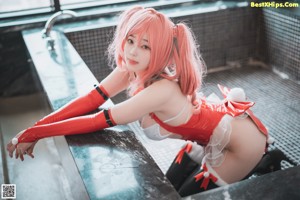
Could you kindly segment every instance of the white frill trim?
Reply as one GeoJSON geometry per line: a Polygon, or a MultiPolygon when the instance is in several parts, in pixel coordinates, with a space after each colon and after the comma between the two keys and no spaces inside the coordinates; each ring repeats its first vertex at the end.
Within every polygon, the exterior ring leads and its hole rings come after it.
{"type": "Polygon", "coordinates": [[[230,140],[231,130],[231,121],[233,120],[233,116],[225,115],[221,120],[218,125],[214,130],[212,135],[208,143],[205,148],[205,159],[212,167],[216,167],[221,165],[221,164],[224,160],[226,155],[223,152],[224,148],[226,147],[230,140]]]}
{"type": "MultiPolygon", "coordinates": [[[[209,142],[205,147],[205,155],[204,157],[207,163],[208,163],[213,167],[217,167],[221,165],[224,160],[226,155],[223,151],[224,149],[227,145],[229,143],[232,130],[231,125],[231,121],[238,118],[238,119],[242,119],[247,117],[246,113],[234,118],[234,117],[231,116],[226,114],[220,121],[216,128],[215,128],[211,137],[210,138],[209,142]]],[[[206,100],[209,103],[214,104],[218,104],[222,103],[222,100],[214,93],[213,93],[207,97],[206,100]]],[[[244,95],[242,95],[241,99],[242,99],[244,95]]]]}

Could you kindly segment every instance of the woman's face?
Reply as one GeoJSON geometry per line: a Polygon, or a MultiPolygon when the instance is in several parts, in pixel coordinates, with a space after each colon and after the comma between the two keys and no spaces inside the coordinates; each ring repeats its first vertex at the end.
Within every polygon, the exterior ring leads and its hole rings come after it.
{"type": "Polygon", "coordinates": [[[135,34],[131,35],[129,35],[125,43],[124,50],[124,52],[126,67],[129,71],[136,72],[137,74],[142,73],[147,69],[150,61],[150,48],[147,35],[143,35],[140,41],[138,41],[138,36],[135,34]]]}

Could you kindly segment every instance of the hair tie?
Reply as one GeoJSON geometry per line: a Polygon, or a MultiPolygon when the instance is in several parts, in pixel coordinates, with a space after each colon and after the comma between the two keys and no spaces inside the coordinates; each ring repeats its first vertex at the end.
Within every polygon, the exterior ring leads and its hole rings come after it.
{"type": "Polygon", "coordinates": [[[179,52],[178,41],[178,37],[177,39],[178,35],[178,25],[177,24],[173,26],[173,43],[177,52],[177,53],[179,57],[179,52]]]}
{"type": "Polygon", "coordinates": [[[177,38],[178,34],[178,25],[177,24],[173,26],[173,37],[176,38],[177,38]]]}
{"type": "Polygon", "coordinates": [[[158,13],[155,9],[151,8],[146,8],[146,10],[153,14],[159,15],[159,11],[158,13]]]}

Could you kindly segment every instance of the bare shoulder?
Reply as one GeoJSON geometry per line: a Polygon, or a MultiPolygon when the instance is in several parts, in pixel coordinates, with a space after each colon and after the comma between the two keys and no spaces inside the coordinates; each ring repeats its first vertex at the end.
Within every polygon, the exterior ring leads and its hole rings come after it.
{"type": "Polygon", "coordinates": [[[160,80],[154,83],[150,86],[149,85],[149,89],[155,90],[161,93],[168,94],[168,95],[175,91],[179,87],[177,83],[176,82],[165,79],[161,79],[163,80],[160,80]]]}
{"type": "Polygon", "coordinates": [[[155,97],[155,101],[159,102],[161,106],[159,107],[165,107],[165,105],[170,103],[171,100],[172,102],[173,97],[180,95],[181,91],[179,86],[176,82],[165,79],[163,79],[154,83],[150,86],[145,89],[149,89],[146,91],[152,98],[151,97],[152,101],[154,96],[155,97]]]}
{"type": "Polygon", "coordinates": [[[173,96],[177,84],[167,80],[161,80],[152,84],[135,95],[131,98],[115,106],[111,109],[112,115],[116,123],[121,124],[125,124],[139,119],[147,114],[154,112],[159,112],[165,109],[166,106],[172,98],[170,98],[171,94],[173,96]]]}

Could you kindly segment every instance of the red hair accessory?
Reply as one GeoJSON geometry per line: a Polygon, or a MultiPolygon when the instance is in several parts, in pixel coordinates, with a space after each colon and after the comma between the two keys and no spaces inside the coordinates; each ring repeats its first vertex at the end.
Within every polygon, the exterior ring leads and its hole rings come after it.
{"type": "Polygon", "coordinates": [[[182,160],[184,153],[185,152],[190,153],[190,152],[192,149],[192,144],[190,143],[188,143],[185,147],[181,149],[177,155],[177,157],[175,163],[176,163],[180,164],[182,160]]]}
{"type": "Polygon", "coordinates": [[[204,163],[202,167],[203,171],[198,174],[193,178],[197,179],[195,181],[197,182],[203,178],[204,178],[201,185],[200,184],[200,188],[204,188],[206,190],[209,183],[209,180],[213,181],[214,183],[218,180],[217,177],[216,177],[212,174],[208,172],[207,166],[204,163]]]}

